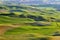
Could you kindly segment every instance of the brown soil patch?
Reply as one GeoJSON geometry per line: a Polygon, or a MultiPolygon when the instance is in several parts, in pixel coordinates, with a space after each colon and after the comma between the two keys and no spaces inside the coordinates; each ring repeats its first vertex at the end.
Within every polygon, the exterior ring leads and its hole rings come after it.
{"type": "Polygon", "coordinates": [[[56,36],[52,37],[52,39],[50,40],[60,40],[60,36],[56,36]]]}
{"type": "Polygon", "coordinates": [[[4,34],[7,30],[8,30],[19,27],[21,25],[15,24],[0,24],[0,35],[4,34]]]}

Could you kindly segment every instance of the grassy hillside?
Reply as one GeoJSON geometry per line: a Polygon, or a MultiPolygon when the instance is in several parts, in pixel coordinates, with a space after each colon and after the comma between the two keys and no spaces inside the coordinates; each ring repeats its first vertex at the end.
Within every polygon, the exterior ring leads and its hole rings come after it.
{"type": "Polygon", "coordinates": [[[1,35],[1,38],[0,39],[4,40],[49,40],[48,37],[51,36],[60,35],[60,15],[59,17],[60,13],[60,12],[53,8],[48,7],[46,8],[38,7],[40,8],[29,6],[22,6],[24,5],[16,6],[10,6],[4,5],[6,6],[0,6],[0,27],[8,27],[7,29],[9,29],[7,30],[4,28],[6,31],[6,32],[3,33],[5,34],[1,35]],[[4,38],[5,39],[3,39],[3,38],[4,38]]]}

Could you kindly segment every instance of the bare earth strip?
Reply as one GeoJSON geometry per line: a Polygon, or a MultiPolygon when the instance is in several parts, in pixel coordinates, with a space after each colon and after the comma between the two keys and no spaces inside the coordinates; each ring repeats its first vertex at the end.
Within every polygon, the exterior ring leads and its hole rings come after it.
{"type": "Polygon", "coordinates": [[[60,36],[56,36],[52,37],[52,39],[50,40],[60,40],[60,36]]]}
{"type": "Polygon", "coordinates": [[[6,31],[10,29],[19,27],[21,25],[15,24],[0,24],[0,35],[3,35],[6,31]]]}

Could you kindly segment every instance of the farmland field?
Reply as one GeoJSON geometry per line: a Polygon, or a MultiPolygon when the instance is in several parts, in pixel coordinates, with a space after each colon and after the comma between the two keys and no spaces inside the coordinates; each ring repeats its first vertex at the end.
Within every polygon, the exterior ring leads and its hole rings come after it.
{"type": "Polygon", "coordinates": [[[60,37],[60,11],[57,10],[57,9],[50,7],[44,7],[46,8],[40,7],[30,6],[24,5],[26,6],[22,5],[16,6],[17,5],[10,6],[6,5],[2,5],[1,7],[0,5],[0,40],[55,40],[56,37],[56,40],[59,40],[60,39],[59,35],[60,37]]]}

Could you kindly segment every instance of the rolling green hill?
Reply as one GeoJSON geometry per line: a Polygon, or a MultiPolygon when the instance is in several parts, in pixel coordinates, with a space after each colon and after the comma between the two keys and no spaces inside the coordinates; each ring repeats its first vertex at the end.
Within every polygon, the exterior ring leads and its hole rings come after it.
{"type": "MultiPolygon", "coordinates": [[[[19,25],[19,27],[14,28],[15,26],[12,28],[14,29],[10,29],[5,32],[4,35],[0,36],[6,38],[3,40],[11,40],[9,39],[14,40],[42,40],[41,38],[42,36],[45,40],[46,37],[56,35],[55,33],[58,32],[56,33],[60,35],[60,31],[59,33],[60,29],[60,15],[59,17],[60,13],[60,12],[53,8],[47,7],[48,8],[38,7],[40,8],[29,6],[25,5],[27,6],[23,5],[18,6],[12,5],[14,6],[10,6],[4,5],[6,6],[0,6],[0,24],[3,24],[4,26],[4,27],[8,25],[8,24],[15,25],[19,25]]],[[[7,26],[10,27],[10,26],[11,25],[7,26]]],[[[2,37],[1,39],[3,39],[2,37]]],[[[47,39],[46,38],[46,40],[47,40],[47,39]]]]}

